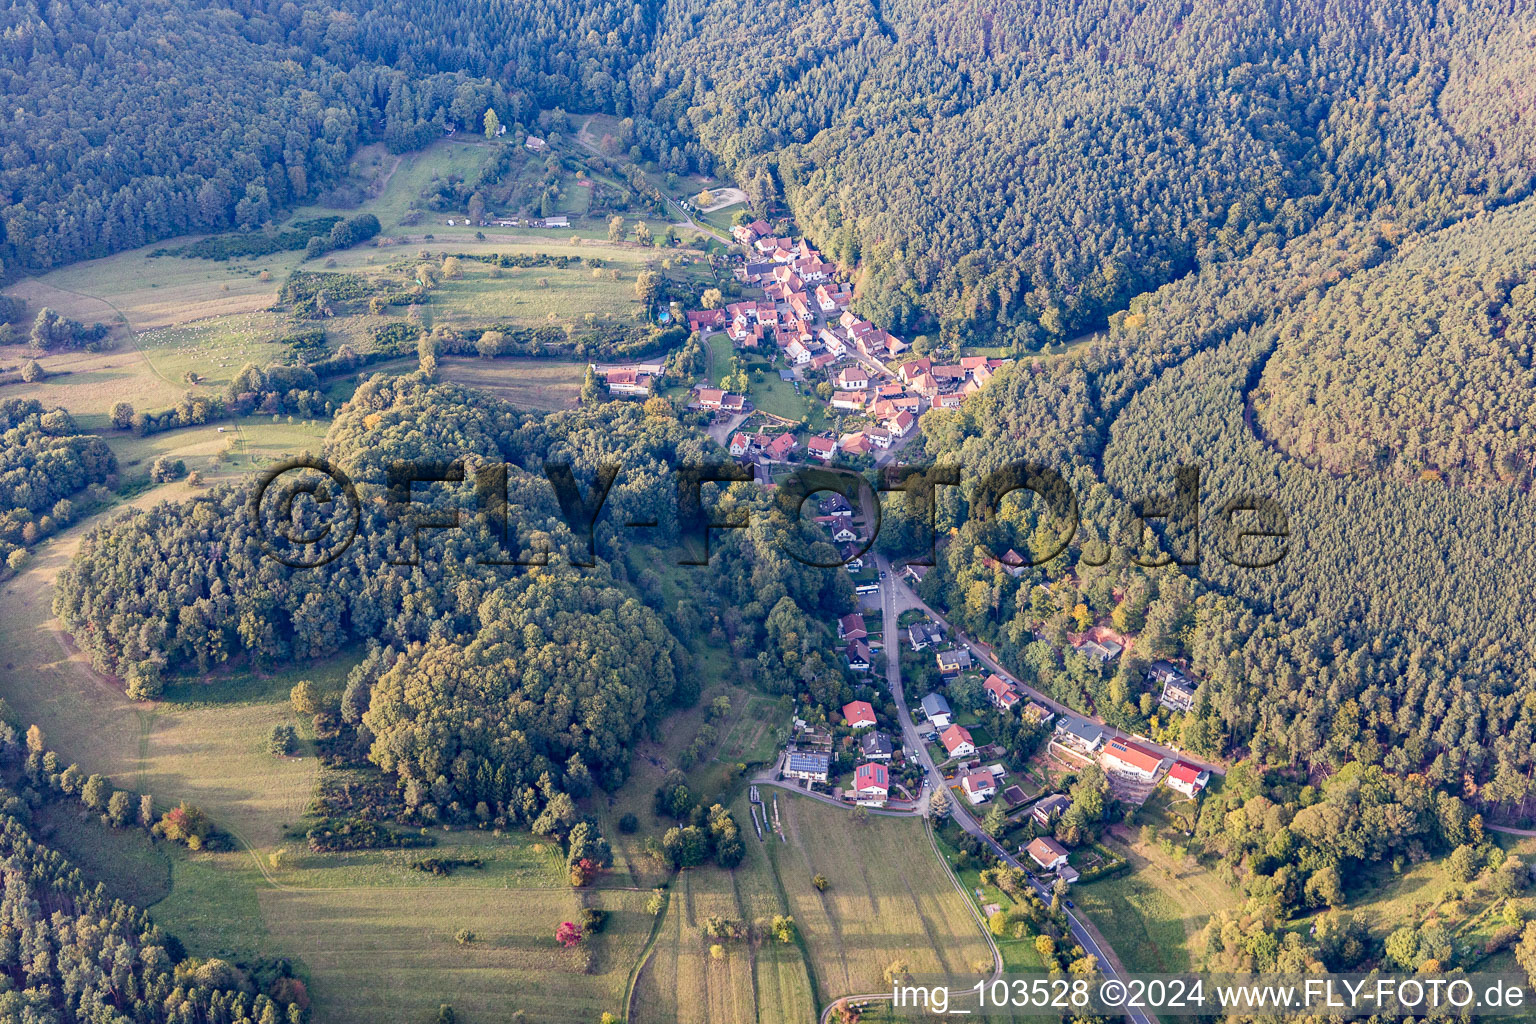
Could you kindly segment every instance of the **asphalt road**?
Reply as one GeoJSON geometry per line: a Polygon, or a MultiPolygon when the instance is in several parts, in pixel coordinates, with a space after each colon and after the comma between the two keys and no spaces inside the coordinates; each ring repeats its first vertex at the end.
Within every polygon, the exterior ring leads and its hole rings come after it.
{"type": "MultiPolygon", "coordinates": [[[[878,568],[887,574],[881,585],[881,595],[887,682],[895,703],[905,745],[916,754],[924,769],[925,781],[921,798],[945,785],[943,777],[934,764],[925,744],[919,739],[905,699],[900,670],[901,639],[895,602],[896,589],[904,586],[884,556],[877,556],[878,568]]],[[[1097,958],[1100,971],[1107,980],[1117,979],[1117,973],[1104,951],[1072,910],[1064,908],[1074,938],[1085,952],[1097,958]]],[[[987,835],[969,815],[957,809],[952,816],[963,829],[980,840],[1008,865],[1030,870],[993,838],[987,835]]],[[[1153,1024],[1152,1019],[1140,1010],[1128,1010],[1125,1016],[1135,1024],[1153,1024]]],[[[1034,886],[1046,901],[1050,900],[1050,890],[1037,881],[1034,886]]],[[[983,658],[995,671],[1007,676],[998,666],[983,658]]],[[[945,620],[929,611],[937,622],[945,620]]]]}

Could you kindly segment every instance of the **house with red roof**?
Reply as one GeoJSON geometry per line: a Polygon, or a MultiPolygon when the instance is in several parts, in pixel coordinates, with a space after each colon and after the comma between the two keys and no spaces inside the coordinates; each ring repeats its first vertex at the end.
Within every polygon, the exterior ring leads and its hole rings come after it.
{"type": "Polygon", "coordinates": [[[971,772],[961,778],[961,787],[972,805],[977,805],[996,794],[996,779],[991,771],[983,769],[971,772]]]}
{"type": "Polygon", "coordinates": [[[868,634],[863,617],[860,613],[855,612],[844,616],[839,620],[838,633],[840,639],[866,639],[868,634]]]}
{"type": "Polygon", "coordinates": [[[896,437],[905,437],[912,429],[916,422],[916,418],[910,411],[902,410],[886,421],[883,425],[896,437]]]}
{"type": "Polygon", "coordinates": [[[843,707],[842,712],[847,723],[853,729],[869,728],[877,724],[874,710],[871,704],[865,701],[853,701],[843,707]]]}
{"type": "Polygon", "coordinates": [[[752,448],[752,440],[746,433],[738,432],[730,439],[729,450],[732,455],[738,457],[744,456],[750,452],[752,448]]]}
{"type": "Polygon", "coordinates": [[[1053,870],[1066,864],[1068,859],[1068,851],[1053,839],[1038,837],[1030,842],[1026,848],[1028,855],[1044,870],[1053,870]]]}
{"type": "Polygon", "coordinates": [[[1176,762],[1169,770],[1166,780],[1169,787],[1192,799],[1208,785],[1211,773],[1207,769],[1202,769],[1184,762],[1176,762]]]}
{"type": "Polygon", "coordinates": [[[867,402],[867,392],[861,391],[838,391],[833,394],[830,404],[832,408],[845,411],[863,411],[867,402]]]}
{"type": "Polygon", "coordinates": [[[910,385],[918,378],[928,373],[932,366],[932,361],[927,357],[920,357],[903,364],[899,369],[898,373],[903,383],[910,385]]]}
{"type": "Polygon", "coordinates": [[[1154,779],[1162,761],[1162,757],[1124,738],[1114,738],[1106,745],[1102,757],[1105,767],[1110,770],[1122,772],[1147,781],[1154,779]]]}
{"type": "Polygon", "coordinates": [[[807,450],[811,456],[824,461],[830,461],[837,453],[837,442],[831,438],[814,437],[807,442],[807,450]]]}
{"type": "Polygon", "coordinates": [[[975,753],[975,747],[973,739],[969,731],[959,724],[952,724],[940,734],[940,742],[951,757],[963,757],[975,753]]]}
{"type": "Polygon", "coordinates": [[[786,459],[796,446],[795,438],[787,432],[776,436],[766,447],[766,452],[771,459],[778,461],[786,459]]]}
{"type": "Polygon", "coordinates": [[[870,441],[863,432],[853,432],[839,437],[838,446],[846,454],[852,456],[865,455],[869,453],[871,449],[870,441]]]}
{"type": "Polygon", "coordinates": [[[1021,696],[1012,683],[998,675],[994,673],[988,675],[983,684],[983,688],[993,706],[1002,710],[1010,709],[1020,702],[1021,696]]]}
{"type": "Polygon", "coordinates": [[[885,805],[889,792],[889,777],[887,765],[872,762],[859,765],[855,771],[854,788],[856,802],[862,806],[880,807],[885,805]]]}
{"type": "Polygon", "coordinates": [[[697,331],[702,332],[720,328],[726,326],[727,320],[725,311],[720,309],[706,310],[689,311],[686,316],[690,331],[697,331]]]}

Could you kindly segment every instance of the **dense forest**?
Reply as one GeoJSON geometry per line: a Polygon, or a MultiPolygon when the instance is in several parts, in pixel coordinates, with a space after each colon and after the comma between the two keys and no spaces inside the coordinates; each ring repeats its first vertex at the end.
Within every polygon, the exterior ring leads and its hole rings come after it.
{"type": "Polygon", "coordinates": [[[21,549],[75,520],[78,504],[95,504],[97,491],[104,498],[103,485],[116,476],[116,458],[100,436],[82,434],[70,414],[62,408],[47,409],[35,400],[8,399],[0,402],[0,505],[0,555],[12,569],[20,565],[21,549]]]}
{"type": "Polygon", "coordinates": [[[631,150],[671,171],[725,173],[746,188],[758,214],[785,203],[821,248],[860,273],[859,310],[892,330],[931,331],[950,339],[1033,347],[1095,329],[1134,295],[1206,264],[1301,235],[1326,217],[1353,212],[1391,222],[1409,210],[1443,221],[1468,203],[1497,203],[1529,187],[1529,125],[1519,117],[1521,68],[1529,64],[1530,15],[1497,0],[1446,8],[1396,2],[1389,11],[1315,0],[1281,10],[1210,0],[1034,2],[986,12],[953,0],[827,6],[803,0],[747,5],[695,0],[612,5],[580,0],[428,7],[346,2],[300,8],[272,0],[203,7],[175,0],[146,9],[67,3],[9,13],[2,59],[18,112],[0,131],[7,157],[0,179],[5,266],[35,271],[184,232],[256,227],[336,185],[355,146],[378,138],[397,151],[421,147],[449,127],[475,127],[489,107],[508,126],[530,125],[541,108],[606,111],[625,117],[631,150]]]}
{"type": "Polygon", "coordinates": [[[1252,399],[1262,433],[1294,457],[1336,473],[1387,473],[1405,479],[1427,473],[1459,482],[1530,482],[1536,376],[1532,366],[1536,335],[1536,207],[1527,204],[1464,222],[1406,250],[1401,258],[1298,305],[1271,325],[1279,339],[1252,399]]]}
{"type": "MultiPolygon", "coordinates": [[[[153,698],[182,666],[208,670],[237,656],[259,665],[302,664],[364,641],[378,645],[349,686],[341,710],[371,761],[397,779],[408,811],[425,820],[463,821],[481,805],[506,820],[553,832],[570,813],[568,799],[623,783],[633,740],[658,731],[669,708],[694,702],[702,686],[689,647],[700,628],[730,641],[763,687],[779,693],[807,692],[831,708],[852,693],[841,662],[829,652],[826,623],[853,607],[848,576],[805,567],[780,553],[770,523],[713,544],[723,552],[689,600],[668,602],[652,570],[629,568],[623,523],[656,521],[659,544],[678,544],[676,465],[722,460],[722,454],[660,404],[613,403],[539,417],[471,391],[416,376],[372,379],[340,410],[325,442],[324,455],[360,486],[356,542],[338,558],[316,568],[292,568],[268,557],[269,504],[249,513],[255,481],[125,515],[89,534],[59,583],[55,609],[99,668],[120,676],[131,698],[153,698]],[[568,465],[581,495],[608,488],[591,544],[570,526],[546,474],[547,465],[568,465]],[[403,511],[389,473],[398,462],[424,466],[463,460],[463,483],[418,484],[403,511]],[[505,516],[486,514],[486,480],[505,492],[505,516]],[[460,529],[442,530],[452,508],[464,510],[460,529]],[[616,480],[598,479],[609,465],[623,467],[616,480]]],[[[345,525],[346,502],[300,505],[305,526],[345,525]]],[[[738,485],[713,512],[719,518],[763,500],[751,485],[738,485]]]]}

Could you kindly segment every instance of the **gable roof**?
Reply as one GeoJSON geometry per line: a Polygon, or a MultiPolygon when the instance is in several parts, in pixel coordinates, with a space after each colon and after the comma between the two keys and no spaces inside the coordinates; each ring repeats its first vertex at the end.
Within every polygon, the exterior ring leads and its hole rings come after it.
{"type": "Polygon", "coordinates": [[[894,752],[894,745],[889,736],[882,732],[876,730],[864,734],[860,742],[861,751],[867,756],[881,755],[888,757],[894,752]]]}
{"type": "Polygon", "coordinates": [[[876,762],[870,762],[858,766],[855,773],[855,790],[863,790],[869,788],[885,791],[889,790],[888,769],[886,765],[876,762]]]}
{"type": "Polygon", "coordinates": [[[1115,738],[1106,746],[1106,755],[1144,772],[1155,772],[1163,760],[1160,756],[1127,740],[1115,738]]]}
{"type": "Polygon", "coordinates": [[[842,712],[845,719],[850,725],[856,725],[862,723],[874,724],[876,720],[872,705],[864,701],[853,701],[843,707],[842,712]]]}
{"type": "Polygon", "coordinates": [[[940,741],[951,755],[962,743],[971,745],[974,749],[974,741],[969,731],[959,724],[952,724],[940,734],[940,741]]]}
{"type": "Polygon", "coordinates": [[[1019,695],[1011,682],[994,673],[988,675],[983,684],[984,689],[995,696],[998,702],[1011,704],[1020,700],[1019,695]]]}
{"type": "Polygon", "coordinates": [[[943,695],[936,693],[930,693],[924,697],[920,703],[924,711],[930,719],[937,715],[948,715],[952,714],[950,706],[943,695]]]}
{"type": "Polygon", "coordinates": [[[988,770],[983,769],[968,773],[961,780],[962,787],[969,793],[977,793],[987,790],[996,790],[996,783],[994,775],[988,770]]]}
{"type": "Polygon", "coordinates": [[[1168,772],[1168,779],[1187,785],[1194,785],[1200,781],[1200,776],[1208,774],[1197,767],[1184,762],[1176,762],[1168,772]]]}
{"type": "Polygon", "coordinates": [[[1028,844],[1026,851],[1037,863],[1043,866],[1051,863],[1067,855],[1067,850],[1052,839],[1044,837],[1037,837],[1028,844]]]}

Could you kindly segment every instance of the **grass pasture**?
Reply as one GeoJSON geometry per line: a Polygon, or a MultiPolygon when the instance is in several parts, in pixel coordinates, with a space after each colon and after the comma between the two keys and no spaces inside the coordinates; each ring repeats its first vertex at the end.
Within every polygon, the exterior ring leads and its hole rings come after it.
{"type": "Polygon", "coordinates": [[[585,371],[585,364],[536,359],[498,358],[493,360],[468,357],[446,357],[440,361],[440,377],[451,382],[480,389],[519,408],[550,411],[574,409],[578,404],[585,371]]]}
{"type": "Polygon", "coordinates": [[[604,1012],[620,1012],[629,972],[650,932],[652,917],[643,909],[648,893],[606,889],[590,898],[610,914],[605,930],[575,950],[560,949],[553,938],[560,922],[574,920],[580,909],[573,891],[564,887],[548,890],[447,889],[394,891],[386,900],[367,890],[284,891],[267,888],[259,892],[260,915],[284,946],[300,956],[314,978],[315,1019],[340,1024],[430,1020],[441,1002],[451,1002],[459,1018],[468,1022],[508,1021],[520,1010],[531,1023],[595,1020],[604,1012]],[[461,927],[474,931],[475,941],[463,946],[453,938],[461,927]]]}

